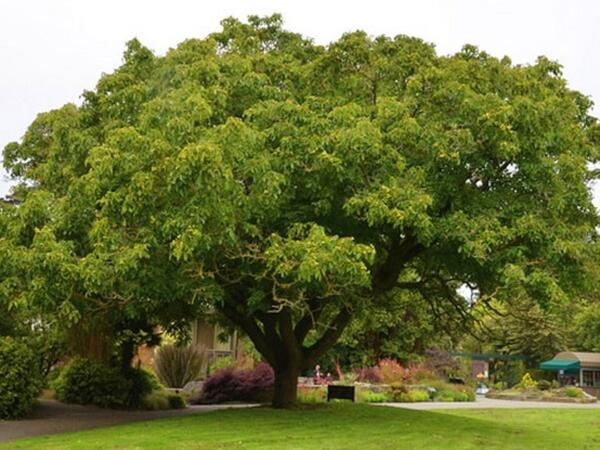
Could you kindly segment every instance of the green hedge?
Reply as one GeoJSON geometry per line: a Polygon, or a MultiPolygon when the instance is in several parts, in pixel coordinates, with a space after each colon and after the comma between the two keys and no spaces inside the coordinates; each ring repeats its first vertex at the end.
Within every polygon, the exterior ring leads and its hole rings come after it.
{"type": "Polygon", "coordinates": [[[86,405],[94,405],[107,408],[143,408],[143,399],[155,389],[160,388],[160,384],[154,376],[148,372],[140,369],[130,369],[124,373],[117,368],[109,367],[101,363],[83,358],[76,358],[63,368],[59,376],[53,384],[57,399],[64,402],[86,405]]]}
{"type": "Polygon", "coordinates": [[[0,419],[14,419],[22,417],[30,411],[41,389],[42,383],[36,356],[26,345],[11,338],[0,338],[0,419]]]}

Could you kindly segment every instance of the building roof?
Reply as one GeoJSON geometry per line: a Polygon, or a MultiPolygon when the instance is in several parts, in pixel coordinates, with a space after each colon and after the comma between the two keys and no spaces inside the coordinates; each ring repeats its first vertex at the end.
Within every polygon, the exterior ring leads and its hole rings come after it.
{"type": "Polygon", "coordinates": [[[584,352],[560,352],[555,356],[553,360],[562,360],[579,361],[582,368],[600,368],[600,353],[584,352]]]}

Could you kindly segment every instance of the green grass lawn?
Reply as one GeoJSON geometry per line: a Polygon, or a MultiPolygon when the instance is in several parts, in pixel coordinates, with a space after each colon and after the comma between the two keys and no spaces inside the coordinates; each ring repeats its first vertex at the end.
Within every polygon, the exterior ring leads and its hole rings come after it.
{"type": "Polygon", "coordinates": [[[401,449],[474,449],[491,448],[600,449],[600,410],[549,409],[527,410],[472,410],[418,411],[341,403],[300,410],[282,411],[266,408],[227,410],[204,414],[145,422],[115,427],[16,441],[0,445],[0,449],[207,449],[401,449]]]}

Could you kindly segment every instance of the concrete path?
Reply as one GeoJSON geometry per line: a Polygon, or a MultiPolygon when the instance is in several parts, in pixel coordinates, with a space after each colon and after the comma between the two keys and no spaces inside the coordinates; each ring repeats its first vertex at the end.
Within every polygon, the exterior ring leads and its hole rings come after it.
{"type": "Polygon", "coordinates": [[[140,421],[202,413],[229,408],[250,407],[255,405],[193,405],[185,409],[158,411],[127,411],[104,409],[88,406],[62,404],[52,400],[40,400],[39,404],[27,418],[17,421],[0,421],[0,442],[29,437],[51,434],[84,430],[95,428],[111,426],[140,421]]]}
{"type": "Polygon", "coordinates": [[[417,410],[465,409],[492,409],[503,408],[507,409],[540,408],[544,409],[553,408],[600,409],[600,402],[588,404],[566,403],[531,401],[502,400],[496,399],[492,399],[481,396],[477,396],[476,402],[432,402],[410,403],[382,403],[378,405],[417,410]]]}

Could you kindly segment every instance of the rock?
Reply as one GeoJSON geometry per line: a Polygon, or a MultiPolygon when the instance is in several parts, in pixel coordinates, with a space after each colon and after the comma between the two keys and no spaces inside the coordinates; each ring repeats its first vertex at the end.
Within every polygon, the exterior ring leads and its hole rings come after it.
{"type": "Polygon", "coordinates": [[[182,391],[188,394],[198,393],[202,391],[203,382],[202,380],[199,380],[195,381],[191,381],[186,384],[182,389],[182,391]]]}

